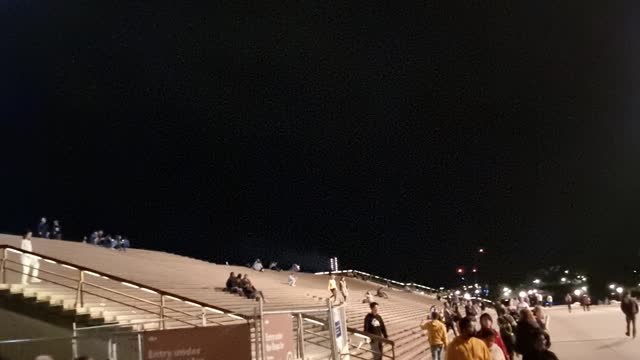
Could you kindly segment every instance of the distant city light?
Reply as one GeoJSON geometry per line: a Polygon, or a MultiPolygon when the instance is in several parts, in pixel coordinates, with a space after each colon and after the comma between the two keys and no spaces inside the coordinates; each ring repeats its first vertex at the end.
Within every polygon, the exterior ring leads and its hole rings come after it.
{"type": "Polygon", "coordinates": [[[561,282],[566,282],[567,279],[564,277],[562,279],[561,277],[561,282]]]}
{"type": "Polygon", "coordinates": [[[520,299],[521,298],[523,298],[527,297],[527,293],[523,291],[522,290],[519,294],[520,299]]]}
{"type": "Polygon", "coordinates": [[[617,287],[616,290],[617,293],[620,294],[623,292],[623,288],[621,287],[617,287]]]}
{"type": "Polygon", "coordinates": [[[479,253],[484,253],[484,249],[482,248],[480,248],[479,251],[479,253]]]}
{"type": "Polygon", "coordinates": [[[538,284],[540,284],[541,280],[539,279],[535,279],[533,282],[533,283],[538,284]]]}
{"type": "Polygon", "coordinates": [[[472,270],[473,273],[476,273],[477,271],[476,267],[475,269],[474,267],[472,270]]]}
{"type": "Polygon", "coordinates": [[[569,273],[569,270],[565,270],[564,273],[567,274],[569,273]]]}
{"type": "Polygon", "coordinates": [[[614,290],[616,286],[614,285],[616,284],[611,284],[610,286],[609,284],[609,288],[613,290],[613,288],[614,290]]]}
{"type": "Polygon", "coordinates": [[[581,288],[582,290],[586,292],[587,291],[587,287],[585,286],[581,288]]]}
{"type": "Polygon", "coordinates": [[[465,298],[463,299],[469,300],[471,299],[471,295],[469,293],[465,293],[463,297],[465,298]]]}
{"type": "Polygon", "coordinates": [[[455,293],[455,295],[460,295],[460,291],[458,290],[456,290],[455,293]]]}
{"type": "Polygon", "coordinates": [[[576,296],[580,296],[582,292],[580,292],[582,291],[578,289],[574,291],[574,293],[576,296]]]}
{"type": "Polygon", "coordinates": [[[506,287],[504,289],[503,287],[503,292],[508,292],[510,289],[506,287]]]}

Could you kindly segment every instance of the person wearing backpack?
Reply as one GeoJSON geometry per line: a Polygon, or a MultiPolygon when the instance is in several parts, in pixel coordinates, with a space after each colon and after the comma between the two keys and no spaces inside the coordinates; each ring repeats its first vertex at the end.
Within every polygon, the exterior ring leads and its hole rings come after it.
{"type": "Polygon", "coordinates": [[[630,292],[626,292],[621,303],[621,311],[625,314],[626,320],[626,336],[630,336],[630,329],[632,326],[632,333],[634,339],[636,336],[636,317],[638,313],[639,309],[638,304],[635,299],[632,298],[630,292]]]}

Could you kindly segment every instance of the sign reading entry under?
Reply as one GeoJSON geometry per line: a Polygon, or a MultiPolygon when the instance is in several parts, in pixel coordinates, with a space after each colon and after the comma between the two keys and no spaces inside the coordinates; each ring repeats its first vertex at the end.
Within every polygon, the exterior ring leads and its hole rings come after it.
{"type": "Polygon", "coordinates": [[[265,345],[265,360],[291,360],[295,359],[295,352],[293,330],[293,322],[291,314],[266,314],[264,317],[265,345]]]}
{"type": "Polygon", "coordinates": [[[251,350],[250,329],[248,324],[203,327],[145,332],[144,337],[144,360],[251,360],[251,350]]]}

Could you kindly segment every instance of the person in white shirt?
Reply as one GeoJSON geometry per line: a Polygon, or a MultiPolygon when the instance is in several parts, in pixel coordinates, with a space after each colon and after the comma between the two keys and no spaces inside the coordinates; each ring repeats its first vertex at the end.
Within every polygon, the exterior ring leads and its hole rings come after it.
{"type": "Polygon", "coordinates": [[[343,297],[345,303],[346,302],[347,302],[348,293],[348,289],[347,284],[345,277],[341,277],[339,284],[340,291],[343,297]]]}
{"type": "Polygon", "coordinates": [[[491,356],[491,360],[506,360],[503,352],[497,344],[495,343],[496,339],[496,334],[490,329],[486,328],[480,330],[477,335],[477,337],[484,341],[489,349],[491,356]]]}
{"type": "Polygon", "coordinates": [[[288,278],[288,285],[294,287],[296,286],[297,277],[292,273],[291,273],[288,278]]]}
{"type": "Polygon", "coordinates": [[[331,293],[331,295],[328,299],[335,302],[337,299],[337,284],[335,279],[335,275],[331,275],[330,279],[328,282],[328,289],[331,293]]]}
{"type": "Polygon", "coordinates": [[[517,310],[520,311],[524,309],[528,309],[530,308],[528,303],[522,298],[521,298],[517,306],[517,310]]]}
{"type": "MultiPolygon", "coordinates": [[[[21,262],[23,266],[22,275],[22,284],[28,284],[29,278],[33,283],[41,282],[41,280],[37,278],[39,273],[39,260],[35,256],[28,254],[22,254],[21,258],[21,262]]],[[[27,251],[32,252],[33,250],[31,240],[32,233],[29,230],[23,237],[21,244],[21,249],[27,251]]]]}

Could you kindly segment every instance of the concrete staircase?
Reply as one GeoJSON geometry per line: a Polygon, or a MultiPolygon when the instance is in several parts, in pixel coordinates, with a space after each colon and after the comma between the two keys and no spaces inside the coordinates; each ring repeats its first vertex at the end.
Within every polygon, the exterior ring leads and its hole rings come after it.
{"type": "MultiPolygon", "coordinates": [[[[71,319],[84,326],[113,323],[125,325],[133,329],[150,330],[159,328],[159,295],[112,279],[118,277],[142,284],[224,309],[223,313],[215,309],[203,309],[208,325],[218,325],[246,322],[241,316],[253,316],[257,311],[257,302],[221,291],[230,272],[248,274],[252,282],[266,297],[265,310],[309,309],[325,306],[328,295],[326,288],[328,277],[299,273],[296,287],[287,286],[288,272],[263,271],[259,273],[245,267],[218,265],[178,255],[148,250],[134,249],[122,252],[80,243],[54,240],[33,239],[33,252],[105,273],[106,277],[86,275],[85,279],[90,285],[85,285],[84,303],[82,307],[75,307],[77,282],[79,271],[40,260],[42,283],[19,285],[19,274],[7,271],[7,283],[0,285],[0,297],[14,303],[32,303],[42,309],[50,318],[71,319]],[[146,301],[134,300],[129,295],[146,301]],[[113,293],[102,288],[118,291],[113,293]]],[[[396,343],[396,359],[402,360],[425,359],[428,348],[427,342],[417,325],[427,316],[429,307],[437,301],[431,297],[410,293],[397,289],[387,289],[391,299],[377,299],[391,339],[396,343]]],[[[362,330],[364,317],[369,311],[368,305],[360,302],[367,290],[375,290],[379,285],[370,282],[348,278],[350,297],[347,307],[348,326],[362,330]]],[[[184,327],[202,324],[203,308],[187,302],[168,299],[165,327],[184,327]]],[[[21,271],[19,254],[9,253],[7,268],[21,271]]],[[[0,234],[0,243],[19,247],[19,237],[0,234]]],[[[311,322],[305,322],[305,329],[327,336],[327,329],[311,322]]],[[[305,341],[328,347],[328,341],[320,336],[305,335],[305,341]]],[[[358,337],[351,337],[356,344],[363,340],[358,337]]]]}

